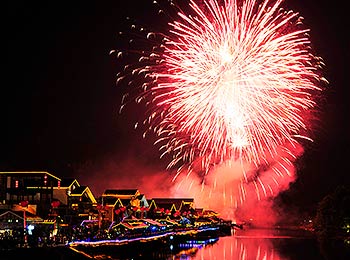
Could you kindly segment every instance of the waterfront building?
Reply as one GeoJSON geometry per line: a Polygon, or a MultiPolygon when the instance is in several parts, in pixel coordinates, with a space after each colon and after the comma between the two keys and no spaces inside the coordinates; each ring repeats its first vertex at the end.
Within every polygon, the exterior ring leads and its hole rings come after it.
{"type": "Polygon", "coordinates": [[[54,241],[65,242],[69,240],[91,240],[108,239],[112,236],[117,237],[151,236],[172,231],[181,232],[193,228],[209,227],[214,222],[209,219],[198,219],[198,216],[205,217],[214,216],[215,212],[209,211],[194,209],[194,198],[154,198],[148,201],[145,195],[137,189],[106,189],[100,198],[96,198],[88,186],[81,185],[76,178],[60,178],[46,171],[25,171],[21,172],[0,172],[0,240],[7,240],[11,236],[22,245],[29,244],[36,247],[38,242],[47,243],[54,241]]]}
{"type": "Polygon", "coordinates": [[[187,216],[185,215],[193,214],[194,210],[194,199],[192,198],[152,198],[151,201],[149,208],[149,214],[154,218],[158,218],[166,216],[172,216],[176,217],[181,216],[187,216]]]}
{"type": "Polygon", "coordinates": [[[132,216],[139,218],[143,218],[147,217],[147,213],[149,205],[144,193],[142,195],[138,189],[106,189],[102,195],[101,203],[104,207],[105,213],[104,220],[111,222],[119,222],[123,219],[132,216]]]}
{"type": "Polygon", "coordinates": [[[3,221],[0,227],[0,232],[11,232],[15,230],[21,230],[27,233],[29,225],[42,229],[47,230],[53,235],[57,234],[58,230],[81,222],[84,218],[97,218],[98,215],[95,209],[97,202],[89,187],[80,185],[76,179],[62,179],[46,171],[13,171],[11,172],[0,172],[0,212],[3,221]]]}

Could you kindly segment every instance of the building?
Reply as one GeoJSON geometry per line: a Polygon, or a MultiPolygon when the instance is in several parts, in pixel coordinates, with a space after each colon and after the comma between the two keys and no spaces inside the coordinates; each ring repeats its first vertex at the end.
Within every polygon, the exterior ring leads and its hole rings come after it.
{"type": "Polygon", "coordinates": [[[7,218],[7,225],[3,220],[1,230],[8,230],[23,229],[25,225],[32,223],[37,225],[42,224],[49,224],[55,234],[60,227],[76,224],[83,219],[90,218],[97,218],[98,214],[93,209],[97,206],[97,202],[89,187],[80,185],[78,181],[74,179],[62,179],[46,171],[18,171],[14,172],[0,172],[0,212],[2,212],[3,219],[7,218]],[[21,216],[23,220],[18,219],[16,216],[21,216]],[[30,218],[36,221],[29,222],[30,218]]]}
{"type": "Polygon", "coordinates": [[[149,208],[149,214],[153,216],[151,217],[158,218],[164,216],[174,216],[174,217],[187,215],[192,214],[195,212],[194,207],[194,199],[192,198],[152,198],[149,208]]]}
{"type": "Polygon", "coordinates": [[[102,195],[102,204],[106,213],[104,217],[105,221],[115,222],[119,222],[124,218],[132,215],[138,218],[144,218],[147,216],[147,212],[149,205],[145,195],[140,193],[139,189],[106,189],[102,195]]]}

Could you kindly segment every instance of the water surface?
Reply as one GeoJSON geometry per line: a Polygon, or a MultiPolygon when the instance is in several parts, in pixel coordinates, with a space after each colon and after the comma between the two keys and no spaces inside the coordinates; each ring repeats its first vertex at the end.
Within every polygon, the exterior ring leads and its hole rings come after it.
{"type": "Polygon", "coordinates": [[[245,230],[237,230],[232,236],[220,237],[216,243],[202,247],[194,253],[188,254],[184,253],[168,259],[208,260],[283,260],[315,260],[319,259],[332,260],[350,259],[350,245],[341,240],[333,240],[320,242],[313,234],[306,231],[298,230],[255,229],[249,229],[245,230]]]}
{"type": "Polygon", "coordinates": [[[204,238],[195,240],[189,238],[177,243],[156,241],[152,243],[129,244],[123,247],[114,246],[105,248],[104,247],[86,248],[74,248],[79,250],[72,250],[67,247],[39,248],[20,249],[12,251],[4,251],[0,252],[0,260],[11,260],[21,258],[35,259],[64,260],[108,259],[109,260],[138,260],[142,259],[149,260],[305,260],[350,260],[350,243],[343,240],[336,240],[320,241],[311,233],[302,230],[262,229],[245,229],[243,230],[236,230],[230,235],[217,238],[204,238]]]}

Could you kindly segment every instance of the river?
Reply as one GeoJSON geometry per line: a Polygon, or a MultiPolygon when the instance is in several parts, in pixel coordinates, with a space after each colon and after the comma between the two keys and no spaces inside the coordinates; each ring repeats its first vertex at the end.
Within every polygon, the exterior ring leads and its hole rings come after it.
{"type": "Polygon", "coordinates": [[[274,229],[246,229],[242,230],[236,230],[230,235],[217,238],[196,240],[190,240],[182,241],[181,244],[175,244],[167,243],[160,246],[153,246],[150,244],[143,245],[142,250],[134,246],[120,247],[113,247],[106,250],[102,248],[94,248],[90,250],[79,251],[74,251],[65,246],[52,248],[40,248],[24,249],[12,252],[1,252],[0,259],[13,260],[15,255],[18,257],[23,256],[31,259],[68,260],[102,259],[117,260],[138,260],[142,259],[149,260],[305,260],[341,260],[350,259],[350,242],[342,240],[319,241],[314,235],[308,232],[300,230],[274,229]]]}
{"type": "Polygon", "coordinates": [[[335,260],[350,259],[350,245],[347,241],[333,240],[320,242],[310,233],[305,231],[297,230],[265,229],[249,229],[245,230],[238,230],[231,236],[220,237],[218,241],[213,244],[209,244],[200,248],[191,254],[180,254],[168,259],[195,260],[284,260],[323,260],[335,260]]]}

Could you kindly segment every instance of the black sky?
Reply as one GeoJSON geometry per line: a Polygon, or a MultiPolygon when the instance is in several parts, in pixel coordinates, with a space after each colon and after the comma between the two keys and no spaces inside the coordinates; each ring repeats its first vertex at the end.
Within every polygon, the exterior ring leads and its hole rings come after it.
{"type": "MultiPolygon", "coordinates": [[[[133,130],[133,115],[117,115],[121,92],[115,85],[118,64],[113,56],[109,56],[109,51],[115,47],[119,30],[125,30],[124,21],[127,16],[137,19],[139,23],[147,25],[153,18],[149,11],[153,8],[152,1],[131,0],[123,1],[7,1],[5,31],[3,38],[6,43],[5,52],[6,57],[4,78],[2,82],[1,105],[2,120],[0,142],[1,146],[0,165],[1,171],[20,170],[46,170],[63,177],[74,176],[75,166],[100,160],[106,157],[120,160],[131,154],[142,160],[157,160],[158,154],[150,141],[144,140],[133,130]]],[[[308,147],[300,161],[298,179],[286,196],[286,200],[305,200],[309,203],[313,203],[340,184],[349,184],[348,162],[349,158],[349,64],[349,29],[346,25],[345,7],[341,1],[285,0],[284,5],[300,13],[305,18],[304,22],[311,30],[310,34],[314,49],[319,56],[323,57],[327,66],[324,73],[330,83],[320,102],[320,121],[314,134],[315,142],[308,147]]]]}

